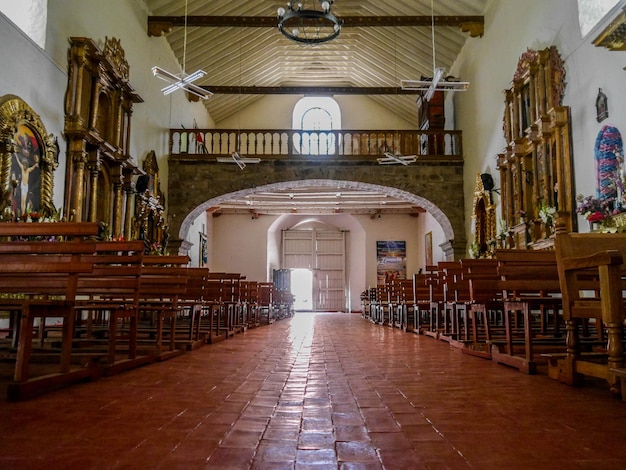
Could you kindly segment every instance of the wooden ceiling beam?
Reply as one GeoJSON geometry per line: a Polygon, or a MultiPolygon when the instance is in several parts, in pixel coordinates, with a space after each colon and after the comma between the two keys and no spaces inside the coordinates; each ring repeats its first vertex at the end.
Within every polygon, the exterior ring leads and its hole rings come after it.
{"type": "MultiPolygon", "coordinates": [[[[432,26],[433,20],[435,26],[456,26],[473,37],[482,36],[484,32],[484,16],[423,16],[349,16],[340,18],[343,22],[343,27],[370,27],[393,26],[432,26]]],[[[237,16],[187,16],[187,26],[200,27],[277,27],[277,17],[237,16]]],[[[181,27],[185,25],[185,16],[148,16],[148,36],[161,36],[169,32],[175,27],[181,27]]]]}
{"type": "Polygon", "coordinates": [[[215,94],[246,95],[315,95],[415,95],[419,94],[419,91],[411,90],[404,90],[399,87],[364,87],[342,86],[214,86],[204,85],[203,88],[215,94]]]}

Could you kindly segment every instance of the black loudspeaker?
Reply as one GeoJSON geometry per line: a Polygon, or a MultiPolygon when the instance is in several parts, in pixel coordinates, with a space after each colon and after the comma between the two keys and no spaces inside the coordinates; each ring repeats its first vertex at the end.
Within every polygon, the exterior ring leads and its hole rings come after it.
{"type": "Polygon", "coordinates": [[[137,193],[142,194],[145,192],[148,187],[150,176],[148,175],[142,175],[138,177],[135,187],[137,193]]]}
{"type": "Polygon", "coordinates": [[[486,173],[484,173],[480,175],[484,189],[487,191],[492,191],[494,188],[494,183],[493,179],[491,175],[486,173]]]}

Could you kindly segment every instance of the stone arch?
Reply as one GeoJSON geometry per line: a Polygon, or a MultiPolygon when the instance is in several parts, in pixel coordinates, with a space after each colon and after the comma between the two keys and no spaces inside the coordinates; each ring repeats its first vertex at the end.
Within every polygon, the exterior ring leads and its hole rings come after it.
{"type": "Polygon", "coordinates": [[[454,232],[452,224],[447,216],[437,205],[425,198],[400,189],[369,183],[354,181],[346,181],[327,179],[309,179],[274,183],[241,190],[211,198],[200,204],[187,214],[180,226],[179,234],[180,240],[187,240],[189,231],[194,220],[208,209],[233,198],[242,198],[260,191],[268,191],[286,189],[294,189],[311,186],[330,187],[337,189],[345,189],[371,191],[377,191],[390,196],[403,199],[427,210],[442,227],[445,238],[449,241],[454,240],[454,232]]]}

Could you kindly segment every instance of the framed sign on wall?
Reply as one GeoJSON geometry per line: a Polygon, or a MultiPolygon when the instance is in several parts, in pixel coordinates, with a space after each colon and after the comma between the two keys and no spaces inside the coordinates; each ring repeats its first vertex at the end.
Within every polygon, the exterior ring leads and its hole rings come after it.
{"type": "Polygon", "coordinates": [[[382,285],[395,279],[406,279],[406,241],[377,241],[377,284],[382,285]]]}

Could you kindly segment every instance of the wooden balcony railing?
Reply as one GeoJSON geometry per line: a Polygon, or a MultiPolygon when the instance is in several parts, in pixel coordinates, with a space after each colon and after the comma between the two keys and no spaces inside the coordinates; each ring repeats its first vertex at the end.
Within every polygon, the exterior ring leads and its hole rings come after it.
{"type": "Polygon", "coordinates": [[[223,156],[229,156],[237,150],[241,156],[260,158],[264,160],[297,158],[335,160],[374,160],[388,151],[405,155],[416,155],[419,161],[462,161],[462,131],[446,130],[418,131],[352,130],[330,131],[308,131],[267,129],[257,130],[209,129],[170,129],[170,155],[174,158],[196,159],[200,160],[223,156]]]}

